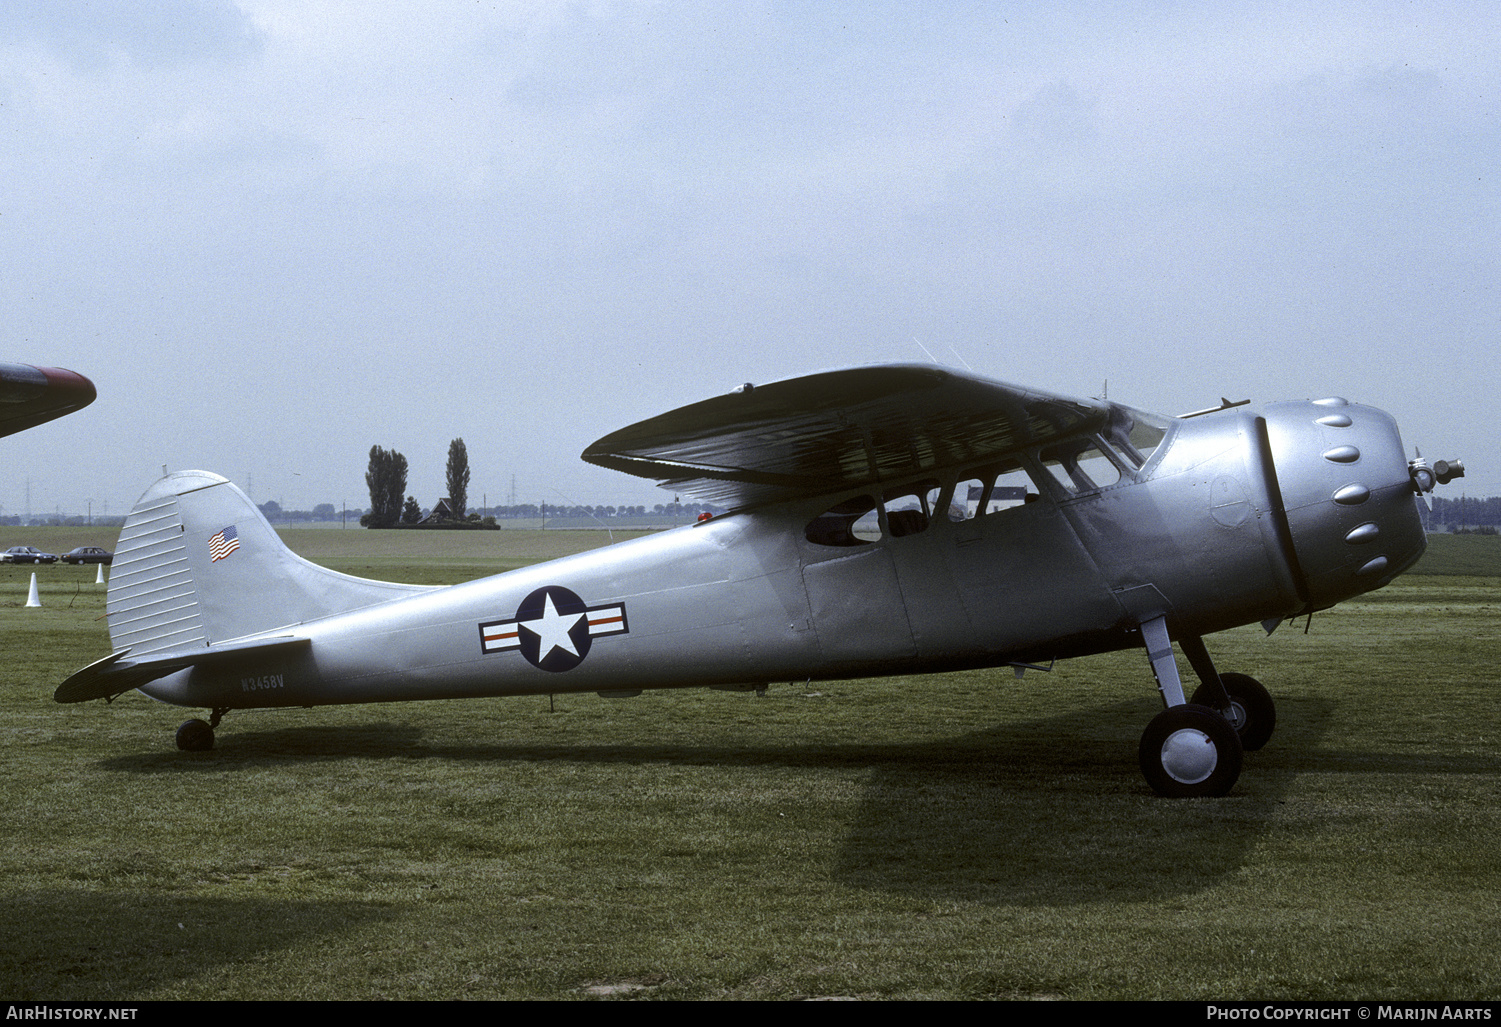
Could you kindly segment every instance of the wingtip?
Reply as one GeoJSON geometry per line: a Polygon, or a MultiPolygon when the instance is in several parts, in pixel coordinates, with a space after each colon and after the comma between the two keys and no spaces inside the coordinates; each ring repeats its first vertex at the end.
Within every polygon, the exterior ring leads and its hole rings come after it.
{"type": "Polygon", "coordinates": [[[0,436],[16,433],[79,410],[91,404],[97,397],[97,389],[87,377],[66,369],[0,362],[0,416],[0,436]]]}
{"type": "Polygon", "coordinates": [[[76,405],[75,409],[86,406],[97,398],[97,388],[91,380],[83,375],[67,369],[52,367],[38,367],[37,369],[46,377],[49,387],[60,396],[70,396],[76,405]]]}

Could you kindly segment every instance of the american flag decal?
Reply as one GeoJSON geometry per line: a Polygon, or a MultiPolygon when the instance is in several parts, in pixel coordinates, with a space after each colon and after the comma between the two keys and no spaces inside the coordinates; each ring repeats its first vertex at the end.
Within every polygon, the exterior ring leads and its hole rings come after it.
{"type": "Polygon", "coordinates": [[[216,562],[225,558],[239,548],[239,539],[235,526],[229,525],[208,540],[208,547],[211,557],[211,562],[216,562]]]}

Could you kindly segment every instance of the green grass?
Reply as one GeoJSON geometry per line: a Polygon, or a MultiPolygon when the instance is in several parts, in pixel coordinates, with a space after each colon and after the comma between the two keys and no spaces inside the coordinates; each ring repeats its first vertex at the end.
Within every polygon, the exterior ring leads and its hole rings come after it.
{"type": "MultiPolygon", "coordinates": [[[[178,753],[171,734],[188,714],[137,695],[65,708],[49,698],[61,678],[109,649],[94,569],[39,568],[42,609],[23,609],[30,568],[0,567],[0,620],[10,669],[0,677],[0,735],[7,786],[0,815],[0,993],[11,999],[336,998],[560,998],[607,994],[667,998],[1501,998],[1501,781],[1501,720],[1494,705],[1501,580],[1483,576],[1417,576],[1266,638],[1254,627],[1209,640],[1220,666],[1258,675],[1279,699],[1279,729],[1225,800],[1167,801],[1151,796],[1134,763],[1138,736],[1158,704],[1144,655],[1130,652],[1061,664],[1052,675],[993,672],[772,687],[765,696],[689,690],[611,701],[593,695],[230,713],[213,753],[178,753]]],[[[378,566],[415,581],[509,566],[606,540],[583,533],[430,533],[396,541],[376,532],[289,532],[294,546],[346,571],[378,566]]]]}
{"type": "Polygon", "coordinates": [[[1426,575],[1472,575],[1501,576],[1501,536],[1436,534],[1428,536],[1428,549],[1413,572],[1426,575]]]}

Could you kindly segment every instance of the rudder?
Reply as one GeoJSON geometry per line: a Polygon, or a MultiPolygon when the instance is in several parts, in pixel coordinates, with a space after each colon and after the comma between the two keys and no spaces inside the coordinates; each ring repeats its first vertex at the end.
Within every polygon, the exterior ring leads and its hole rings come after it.
{"type": "Polygon", "coordinates": [[[141,496],[122,528],[108,589],[107,616],[114,651],[130,650],[132,659],[147,655],[196,649],[433,590],[428,587],[377,581],[342,574],[306,561],[289,550],[250,499],[229,480],[205,471],[178,471],[161,478],[141,496]]]}

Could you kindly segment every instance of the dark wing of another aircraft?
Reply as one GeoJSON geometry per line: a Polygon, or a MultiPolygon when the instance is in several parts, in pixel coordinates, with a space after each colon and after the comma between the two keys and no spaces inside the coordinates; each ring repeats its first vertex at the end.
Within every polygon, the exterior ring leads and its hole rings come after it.
{"type": "Polygon", "coordinates": [[[96,397],[95,387],[89,379],[69,370],[0,362],[0,437],[13,434],[81,409],[93,402],[96,397]]]}
{"type": "Polygon", "coordinates": [[[1110,418],[1108,403],[1062,397],[932,365],[908,364],[848,368],[744,388],[643,421],[602,437],[582,453],[584,461],[656,480],[664,487],[707,502],[741,506],[870,485],[961,463],[982,463],[1034,445],[1100,430],[1110,418]]]}

